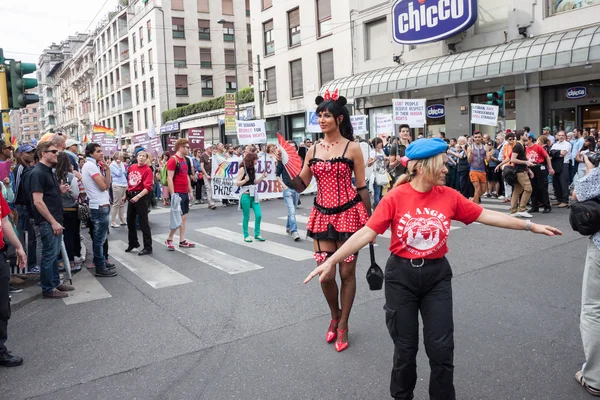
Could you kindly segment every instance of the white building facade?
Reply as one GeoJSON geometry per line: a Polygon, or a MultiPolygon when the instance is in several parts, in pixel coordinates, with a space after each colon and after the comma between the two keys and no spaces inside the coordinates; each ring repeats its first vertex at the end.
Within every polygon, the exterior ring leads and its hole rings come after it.
{"type": "Polygon", "coordinates": [[[369,136],[375,137],[375,115],[392,113],[392,98],[424,98],[435,111],[427,121],[427,133],[435,135],[444,130],[449,137],[470,133],[475,129],[492,133],[501,127],[474,126],[470,122],[470,103],[487,103],[487,95],[505,86],[506,128],[516,129],[528,125],[538,134],[543,126],[569,130],[577,126],[590,128],[600,124],[600,1],[564,2],[556,0],[453,0],[441,3],[449,6],[475,6],[478,18],[470,27],[458,30],[444,39],[415,44],[399,44],[393,40],[394,3],[414,9],[438,7],[439,2],[356,0],[334,3],[323,0],[310,2],[258,0],[252,3],[253,29],[262,31],[262,37],[254,42],[254,50],[265,56],[261,70],[264,86],[256,87],[256,99],[262,90],[265,94],[264,114],[271,131],[285,132],[287,138],[300,139],[303,135],[301,113],[314,106],[313,98],[320,92],[337,90],[349,100],[351,114],[368,114],[369,136]],[[321,53],[333,49],[333,79],[323,78],[321,53]],[[296,60],[302,60],[302,86],[296,74],[296,60]],[[330,26],[331,34],[325,35],[318,29],[330,26]],[[299,8],[299,23],[292,11],[299,8]],[[299,28],[300,45],[295,37],[299,28]]]}

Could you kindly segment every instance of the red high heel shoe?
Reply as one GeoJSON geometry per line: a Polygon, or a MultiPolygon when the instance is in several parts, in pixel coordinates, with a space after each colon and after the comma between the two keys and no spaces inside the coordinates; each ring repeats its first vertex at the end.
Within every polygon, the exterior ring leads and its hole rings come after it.
{"type": "Polygon", "coordinates": [[[326,341],[327,343],[331,343],[335,341],[337,337],[337,327],[339,323],[340,320],[334,320],[332,319],[329,327],[326,334],[326,341]]]}
{"type": "Polygon", "coordinates": [[[339,352],[343,351],[348,348],[349,344],[348,340],[347,342],[342,342],[343,338],[343,333],[348,331],[348,328],[345,329],[338,329],[337,332],[337,340],[335,344],[335,348],[337,352],[339,352]]]}

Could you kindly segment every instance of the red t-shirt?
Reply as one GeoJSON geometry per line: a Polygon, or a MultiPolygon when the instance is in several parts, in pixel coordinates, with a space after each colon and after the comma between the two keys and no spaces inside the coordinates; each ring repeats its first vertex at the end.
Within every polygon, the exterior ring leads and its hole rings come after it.
{"type": "Polygon", "coordinates": [[[152,191],[153,181],[153,177],[152,172],[149,166],[145,165],[141,167],[137,164],[134,164],[129,167],[128,172],[128,191],[135,192],[140,192],[146,188],[150,193],[152,191]]]}
{"type": "Polygon", "coordinates": [[[188,165],[184,158],[180,158],[176,155],[175,155],[169,159],[167,163],[167,171],[176,171],[176,167],[177,171],[173,178],[174,189],[175,193],[180,193],[187,194],[189,191],[188,165]],[[177,163],[179,164],[179,167],[177,169],[177,163]]]}
{"type": "MultiPolygon", "coordinates": [[[[1,218],[3,218],[10,214],[11,211],[6,201],[3,196],[0,195],[1,200],[0,205],[0,210],[1,218]]],[[[0,248],[3,248],[5,243],[4,241],[4,237],[1,223],[0,225],[0,248]]]]}
{"type": "Polygon", "coordinates": [[[548,155],[545,149],[541,146],[537,144],[533,144],[532,146],[526,146],[526,154],[528,161],[529,161],[535,164],[544,164],[548,155]]]}
{"type": "Polygon", "coordinates": [[[484,208],[468,200],[455,190],[444,186],[434,186],[431,191],[424,193],[418,192],[409,183],[398,186],[385,195],[366,225],[379,234],[383,234],[391,224],[391,232],[390,251],[401,257],[411,259],[434,259],[443,257],[448,251],[447,242],[450,231],[451,221],[457,220],[466,224],[470,224],[478,219],[484,208]]]}

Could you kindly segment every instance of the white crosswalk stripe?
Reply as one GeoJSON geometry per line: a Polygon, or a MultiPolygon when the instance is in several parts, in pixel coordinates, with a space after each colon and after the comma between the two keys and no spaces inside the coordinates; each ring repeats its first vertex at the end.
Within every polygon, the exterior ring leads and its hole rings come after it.
{"type": "Polygon", "coordinates": [[[147,256],[142,258],[135,253],[125,253],[125,249],[129,246],[125,242],[117,240],[109,242],[112,257],[152,287],[156,289],[189,283],[193,281],[188,278],[155,259],[147,256]]]}
{"type": "MultiPolygon", "coordinates": [[[[196,248],[179,248],[176,244],[175,250],[187,255],[196,260],[230,274],[236,274],[261,269],[264,267],[239,258],[238,258],[217,250],[187,239],[190,242],[195,244],[196,248]]],[[[163,244],[166,240],[168,236],[167,234],[162,234],[160,235],[154,235],[153,240],[163,244]]],[[[175,236],[175,240],[179,240],[179,236],[175,236]]]]}
{"type": "Polygon", "coordinates": [[[218,227],[206,228],[196,229],[195,231],[223,240],[259,251],[282,257],[295,261],[301,261],[311,259],[313,258],[313,252],[290,246],[270,241],[262,242],[255,242],[248,243],[244,241],[244,236],[240,233],[228,230],[218,227]]]}
{"type": "Polygon", "coordinates": [[[73,276],[73,286],[75,287],[75,291],[69,293],[69,297],[63,299],[64,303],[67,305],[77,304],[97,300],[113,297],[111,295],[98,280],[93,274],[93,270],[89,271],[85,267],[83,270],[73,276]]]}

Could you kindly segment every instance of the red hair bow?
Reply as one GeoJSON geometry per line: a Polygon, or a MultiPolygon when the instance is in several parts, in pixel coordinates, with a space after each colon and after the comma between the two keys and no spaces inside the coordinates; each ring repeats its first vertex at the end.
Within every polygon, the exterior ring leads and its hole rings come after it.
{"type": "Polygon", "coordinates": [[[339,89],[337,89],[332,93],[330,93],[329,90],[326,90],[323,98],[325,100],[331,100],[335,101],[338,100],[339,96],[339,89]]]}

